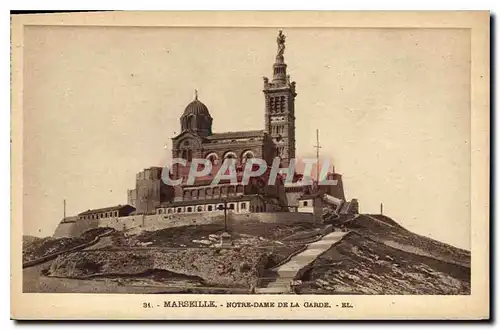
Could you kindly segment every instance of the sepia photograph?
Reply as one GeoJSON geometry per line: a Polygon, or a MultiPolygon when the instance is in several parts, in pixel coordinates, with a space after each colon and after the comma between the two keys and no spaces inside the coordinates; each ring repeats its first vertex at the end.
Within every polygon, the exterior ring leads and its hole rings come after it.
{"type": "MultiPolygon", "coordinates": [[[[134,301],[132,309],[155,311],[144,316],[113,314],[117,318],[172,318],[173,309],[210,318],[229,319],[223,314],[242,310],[241,318],[258,312],[261,318],[289,318],[295,308],[308,318],[346,317],[345,311],[362,312],[363,297],[395,302],[403,298],[398,316],[415,317],[417,310],[401,312],[411,301],[467,301],[479,308],[469,317],[488,316],[489,44],[489,12],[448,12],[449,21],[429,13],[418,27],[420,16],[374,13],[332,13],[317,22],[305,13],[288,13],[271,25],[265,22],[277,12],[260,13],[258,22],[251,20],[253,13],[127,13],[51,14],[13,17],[13,186],[12,273],[17,274],[11,295],[39,301],[76,298],[84,294],[95,303],[112,296],[117,302],[134,301]],[[366,17],[374,25],[356,26],[356,17],[366,17]]],[[[100,317],[89,309],[70,317],[100,317]]],[[[419,317],[431,317],[435,313],[421,307],[419,317]]],[[[469,316],[450,312],[449,317],[469,316]]]]}

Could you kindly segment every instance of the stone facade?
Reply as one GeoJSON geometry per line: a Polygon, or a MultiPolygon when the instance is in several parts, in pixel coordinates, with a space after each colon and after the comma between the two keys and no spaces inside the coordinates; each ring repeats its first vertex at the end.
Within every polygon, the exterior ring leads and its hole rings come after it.
{"type": "MultiPolygon", "coordinates": [[[[282,210],[287,210],[286,194],[282,181],[278,181],[274,186],[267,186],[265,180],[258,182],[251,182],[246,186],[221,184],[214,187],[208,185],[225,159],[232,159],[242,170],[248,159],[255,158],[264,159],[270,168],[276,156],[281,159],[281,166],[288,166],[291,158],[295,157],[295,82],[290,82],[290,78],[285,71],[287,66],[284,60],[284,35],[280,34],[278,40],[278,52],[273,68],[273,79],[264,78],[265,128],[260,130],[218,133],[214,133],[212,129],[213,119],[207,106],[200,101],[197,92],[194,100],[188,104],[180,118],[181,133],[172,139],[172,159],[182,159],[187,160],[187,165],[174,164],[170,175],[173,180],[181,179],[186,182],[190,168],[189,163],[196,158],[206,158],[213,164],[212,173],[194,183],[182,185],[180,189],[175,190],[174,204],[190,202],[196,200],[199,208],[206,208],[212,198],[230,198],[235,196],[239,197],[250,194],[260,194],[265,198],[276,199],[282,210]]],[[[139,205],[141,199],[138,193],[135,205],[139,205]]],[[[153,207],[158,207],[157,202],[153,207]]],[[[175,210],[175,205],[170,207],[175,210]]]]}
{"type": "Polygon", "coordinates": [[[147,214],[154,213],[156,208],[162,203],[173,199],[174,195],[174,188],[165,184],[162,180],[162,167],[151,167],[136,174],[136,188],[128,191],[128,204],[134,206],[136,209],[136,213],[145,213],[147,214]]]}
{"type": "Polygon", "coordinates": [[[322,217],[325,204],[321,195],[319,194],[315,194],[311,195],[307,194],[300,197],[298,200],[297,212],[302,213],[308,213],[313,215],[314,222],[319,223],[323,221],[322,217]]]}

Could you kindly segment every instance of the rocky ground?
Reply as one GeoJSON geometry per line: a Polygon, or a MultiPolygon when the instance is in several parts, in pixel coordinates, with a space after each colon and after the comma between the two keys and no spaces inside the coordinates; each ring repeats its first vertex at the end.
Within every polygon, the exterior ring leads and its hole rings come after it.
{"type": "MultiPolygon", "coordinates": [[[[95,282],[100,289],[103,280],[120,292],[123,285],[133,287],[142,286],[146,287],[157,286],[166,292],[201,292],[207,287],[212,287],[211,294],[221,291],[218,287],[236,289],[228,293],[234,293],[243,288],[246,292],[256,285],[258,278],[265,268],[273,267],[283,261],[292,253],[304,247],[301,243],[286,238],[294,233],[302,233],[301,237],[313,237],[318,234],[316,228],[309,223],[289,225],[260,223],[249,223],[228,228],[234,245],[230,248],[224,249],[219,248],[221,235],[224,231],[223,225],[207,225],[170,228],[156,231],[145,231],[140,228],[134,228],[127,231],[112,231],[97,243],[77,251],[62,254],[53,261],[46,263],[36,272],[26,270],[25,291],[35,292],[39,290],[50,291],[49,287],[56,286],[62,293],[74,288],[75,281],[95,282]],[[29,276],[39,276],[44,285],[37,284],[29,276]],[[54,278],[66,283],[64,285],[55,285],[54,278]],[[173,291],[168,286],[183,288],[173,291]]],[[[41,257],[70,249],[94,239],[98,235],[109,229],[97,228],[88,231],[76,238],[45,238],[25,246],[23,260],[34,260],[41,257]]]]}
{"type": "MultiPolygon", "coordinates": [[[[123,237],[115,236],[113,239],[113,246],[146,246],[177,247],[203,247],[214,246],[220,243],[220,236],[224,231],[224,225],[212,224],[211,225],[195,226],[188,226],[169,228],[156,231],[146,231],[134,230],[124,233],[123,237]]],[[[233,245],[238,246],[250,245],[253,246],[284,246],[283,240],[288,241],[288,237],[295,233],[304,233],[305,236],[310,236],[314,234],[315,226],[309,223],[289,224],[291,225],[253,222],[245,222],[244,224],[232,225],[227,228],[232,237],[233,245]]]]}
{"type": "MultiPolygon", "coordinates": [[[[317,239],[323,229],[308,223],[290,225],[247,222],[227,228],[234,245],[230,248],[220,249],[220,237],[224,230],[224,226],[218,224],[169,228],[156,231],[145,231],[138,227],[123,232],[100,228],[89,230],[77,238],[41,239],[26,237],[23,243],[23,261],[30,261],[85,244],[81,250],[61,254],[56,259],[25,269],[23,273],[24,292],[31,292],[197,293],[247,293],[257,285],[259,277],[269,273],[270,269],[287,261],[289,256],[303,249],[308,242],[317,239]],[[87,244],[103,233],[107,235],[92,245],[87,244]]],[[[470,294],[470,252],[407,231],[390,218],[378,215],[342,216],[330,224],[350,232],[342,240],[321,254],[310,264],[299,270],[295,278],[300,283],[296,288],[296,293],[343,294],[470,294]]]]}
{"type": "Polygon", "coordinates": [[[470,294],[470,252],[409,232],[388,218],[361,216],[350,223],[346,223],[352,231],[338,244],[334,246],[321,255],[310,265],[301,270],[295,278],[303,282],[297,289],[299,293],[356,294],[470,294]]]}
{"type": "Polygon", "coordinates": [[[267,262],[267,253],[257,248],[243,247],[239,249],[211,249],[205,248],[140,250],[134,249],[119,251],[108,250],[90,251],[81,251],[64,254],[58,257],[45,272],[46,276],[64,277],[78,279],[86,279],[102,277],[113,278],[146,278],[159,282],[180,280],[195,285],[230,287],[244,287],[249,288],[256,283],[259,274],[267,262]]]}
{"type": "Polygon", "coordinates": [[[79,246],[92,241],[98,235],[111,229],[105,228],[97,228],[86,231],[79,237],[53,239],[52,237],[39,238],[23,237],[23,263],[29,262],[50,255],[79,246]]]}
{"type": "Polygon", "coordinates": [[[23,250],[25,249],[32,244],[43,239],[43,238],[33,236],[29,235],[24,235],[23,238],[23,250]]]}

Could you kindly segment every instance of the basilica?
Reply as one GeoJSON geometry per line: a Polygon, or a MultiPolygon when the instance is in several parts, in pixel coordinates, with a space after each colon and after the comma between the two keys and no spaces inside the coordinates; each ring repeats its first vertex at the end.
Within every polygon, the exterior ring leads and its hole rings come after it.
{"type": "MultiPolygon", "coordinates": [[[[207,106],[200,100],[197,91],[194,98],[186,107],[180,117],[181,132],[172,139],[172,158],[181,158],[187,160],[188,166],[174,165],[169,176],[174,179],[183,179],[184,184],[180,186],[168,186],[161,180],[162,168],[155,167],[149,168],[137,174],[136,181],[136,188],[128,191],[128,204],[135,206],[137,214],[207,212],[215,211],[222,202],[235,212],[270,212],[289,211],[297,207],[297,202],[321,187],[305,186],[298,184],[285,185],[282,178],[273,185],[267,185],[266,179],[269,174],[269,169],[259,178],[254,178],[246,185],[221,181],[217,186],[209,185],[214,172],[203,178],[197,178],[194,184],[186,185],[186,181],[190,161],[195,158],[206,158],[216,165],[228,158],[233,159],[242,168],[247,160],[253,157],[263,159],[270,166],[275,158],[280,158],[281,167],[287,167],[295,157],[295,112],[296,84],[287,73],[287,65],[284,58],[285,44],[285,36],[280,30],[276,40],[277,52],[273,66],[272,78],[263,77],[263,92],[265,127],[260,130],[229,132],[212,132],[213,119],[207,106]]],[[[332,172],[328,175],[341,183],[335,187],[325,187],[331,195],[343,200],[344,198],[340,175],[332,172]]]]}
{"type": "MultiPolygon", "coordinates": [[[[320,222],[340,214],[359,212],[357,200],[345,201],[342,178],[332,167],[326,174],[326,180],[336,180],[337,185],[321,185],[318,174],[315,180],[295,172],[296,144],[295,113],[296,84],[287,73],[287,65],[284,58],[285,36],[280,30],[276,40],[277,52],[272,68],[272,78],[263,77],[264,126],[261,130],[218,132],[212,130],[213,118],[208,107],[201,101],[197,91],[180,116],[180,133],[172,139],[172,159],[180,158],[186,161],[186,165],[175,164],[168,171],[161,167],[149,167],[136,174],[135,188],[128,190],[127,204],[97,209],[90,209],[71,217],[64,217],[54,233],[54,237],[77,236],[89,229],[99,227],[109,227],[121,230],[140,227],[156,230],[170,226],[191,225],[216,221],[223,211],[234,219],[256,219],[260,221],[306,221],[320,222]],[[265,161],[267,167],[260,176],[252,177],[248,182],[242,183],[243,171],[247,162],[254,157],[265,161]],[[205,159],[211,162],[211,171],[187,183],[189,171],[193,159],[205,159]],[[216,184],[212,184],[222,164],[229,158],[235,166],[236,180],[221,180],[216,184]],[[278,175],[276,180],[270,180],[272,166],[278,163],[280,168],[292,169],[284,175],[278,175]],[[182,181],[181,185],[167,185],[164,181],[166,174],[171,180],[182,181]]],[[[319,159],[319,140],[317,146],[317,159],[319,159]]]]}

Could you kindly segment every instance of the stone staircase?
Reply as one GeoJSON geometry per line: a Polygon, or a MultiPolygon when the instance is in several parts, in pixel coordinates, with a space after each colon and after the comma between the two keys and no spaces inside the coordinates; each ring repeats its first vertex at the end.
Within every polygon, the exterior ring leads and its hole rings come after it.
{"type": "Polygon", "coordinates": [[[290,293],[290,284],[293,277],[291,278],[276,277],[276,278],[268,280],[263,280],[261,283],[261,287],[255,289],[255,293],[264,294],[286,294],[290,293]]]}
{"type": "Polygon", "coordinates": [[[291,293],[291,283],[299,270],[311,263],[322,253],[327,250],[333,245],[339,242],[347,232],[331,232],[323,237],[321,240],[309,244],[304,251],[294,256],[286,263],[267,272],[261,280],[259,287],[255,289],[255,293],[268,294],[282,294],[291,293]]]}

